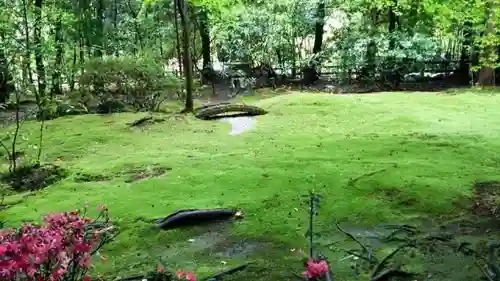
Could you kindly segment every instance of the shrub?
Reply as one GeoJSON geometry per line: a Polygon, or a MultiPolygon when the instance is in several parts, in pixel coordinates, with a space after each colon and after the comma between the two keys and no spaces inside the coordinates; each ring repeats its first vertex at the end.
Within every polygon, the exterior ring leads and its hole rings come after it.
{"type": "MultiPolygon", "coordinates": [[[[17,229],[0,230],[0,280],[37,281],[66,281],[85,280],[89,279],[86,274],[91,264],[91,257],[105,244],[112,240],[110,233],[112,227],[106,224],[104,228],[97,229],[93,228],[96,222],[84,216],[80,216],[78,212],[55,213],[44,218],[45,225],[41,226],[26,224],[17,229]]],[[[104,207],[99,217],[104,216],[108,222],[107,211],[104,207]]]]}
{"type": "Polygon", "coordinates": [[[79,102],[83,103],[87,108],[93,108],[101,113],[108,113],[129,110],[131,109],[139,111],[145,110],[150,111],[158,110],[161,103],[166,99],[175,95],[180,88],[180,80],[172,74],[166,73],[163,68],[162,64],[151,59],[122,57],[123,58],[112,58],[91,60],[85,64],[83,73],[79,79],[79,87],[78,94],[79,102]]]}
{"type": "Polygon", "coordinates": [[[89,113],[87,108],[81,103],[77,102],[73,102],[67,99],[52,99],[45,104],[41,106],[41,110],[37,108],[36,117],[39,120],[50,120],[65,116],[86,114],[89,113]]]}

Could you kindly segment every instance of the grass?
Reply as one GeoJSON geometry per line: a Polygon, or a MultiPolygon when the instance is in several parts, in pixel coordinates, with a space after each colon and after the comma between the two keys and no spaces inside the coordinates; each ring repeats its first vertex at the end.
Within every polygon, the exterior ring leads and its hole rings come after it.
{"type": "MultiPolygon", "coordinates": [[[[474,181],[500,180],[500,95],[465,93],[453,95],[418,93],[392,93],[357,95],[291,94],[250,101],[270,111],[268,115],[258,117],[255,129],[238,136],[228,135],[230,125],[222,122],[197,120],[191,117],[152,125],[144,129],[127,127],[126,123],[138,119],[140,114],[119,114],[107,116],[72,116],[47,122],[43,161],[57,164],[69,169],[71,176],[61,182],[24,199],[2,213],[11,227],[25,220],[37,220],[45,213],[76,209],[88,201],[91,205],[106,204],[123,233],[107,248],[108,264],[97,266],[97,271],[110,276],[126,276],[154,269],[157,263],[162,262],[169,267],[191,269],[203,276],[247,260],[254,260],[257,265],[242,275],[241,280],[276,280],[289,279],[291,270],[300,271],[300,256],[295,249],[306,249],[307,211],[301,197],[312,188],[323,195],[317,228],[321,235],[317,240],[325,243],[342,241],[335,233],[334,222],[339,221],[354,225],[371,225],[390,222],[408,222],[418,218],[428,218],[461,213],[463,205],[456,203],[469,200],[474,181]],[[247,216],[229,229],[219,229],[208,234],[200,229],[163,232],[152,229],[148,224],[137,219],[163,216],[180,208],[202,208],[207,207],[239,207],[247,216]],[[172,169],[162,176],[126,183],[125,176],[129,171],[154,166],[172,169]],[[76,180],[80,174],[104,176],[102,182],[80,182],[76,180]],[[191,236],[203,243],[188,242],[191,236]]],[[[326,253],[332,258],[334,271],[343,280],[357,280],[346,261],[339,261],[345,255],[337,249],[326,253]]],[[[37,144],[37,124],[27,123],[21,133],[23,141],[19,144],[26,153],[35,155],[33,145],[37,144]]],[[[16,193],[5,200],[19,201],[21,196],[16,193]]]]}

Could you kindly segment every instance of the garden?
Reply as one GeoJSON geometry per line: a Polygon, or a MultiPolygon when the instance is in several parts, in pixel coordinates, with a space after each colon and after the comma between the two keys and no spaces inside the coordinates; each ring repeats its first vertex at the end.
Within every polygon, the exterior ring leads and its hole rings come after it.
{"type": "Polygon", "coordinates": [[[465,280],[500,280],[498,206],[500,191],[500,91],[497,86],[499,39],[495,26],[500,12],[493,2],[437,1],[418,3],[375,1],[339,2],[282,0],[273,2],[175,0],[134,1],[82,0],[65,3],[39,1],[0,2],[0,10],[9,12],[0,16],[0,121],[0,280],[38,281],[231,280],[465,280]]]}

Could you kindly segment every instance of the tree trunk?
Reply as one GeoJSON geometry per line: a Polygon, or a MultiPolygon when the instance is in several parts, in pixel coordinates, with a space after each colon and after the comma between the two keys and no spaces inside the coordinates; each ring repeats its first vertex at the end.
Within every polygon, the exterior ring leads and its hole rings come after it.
{"type": "Polygon", "coordinates": [[[104,0],[97,0],[98,6],[97,4],[96,11],[96,30],[95,39],[96,45],[95,43],[94,57],[101,58],[101,60],[103,56],[104,42],[104,8],[105,10],[104,4],[104,0]]]}
{"type": "Polygon", "coordinates": [[[137,51],[135,46],[139,45],[140,49],[144,51],[144,44],[142,36],[141,29],[140,25],[138,21],[138,16],[139,12],[136,11],[132,5],[130,0],[128,0],[127,3],[130,12],[133,18],[134,22],[134,27],[135,31],[134,36],[135,41],[134,48],[134,55],[137,51]]]}
{"type": "Polygon", "coordinates": [[[119,57],[120,44],[118,38],[118,26],[117,28],[118,22],[118,0],[114,0],[113,3],[113,29],[115,34],[114,43],[115,44],[114,49],[114,53],[116,57],[119,57]]]}
{"type": "MultiPolygon", "coordinates": [[[[160,31],[157,40],[155,40],[155,44],[158,44],[159,49],[160,53],[160,56],[163,62],[164,58],[165,59],[163,42],[165,41],[163,32],[160,31]]],[[[155,17],[155,21],[158,26],[160,26],[161,22],[161,18],[159,14],[157,13],[155,17]]]]}
{"type": "Polygon", "coordinates": [[[31,65],[31,47],[32,49],[30,42],[29,25],[27,12],[28,6],[25,0],[22,1],[23,7],[23,20],[25,39],[25,49],[26,47],[25,58],[26,62],[25,62],[24,66],[26,69],[28,80],[31,86],[32,84],[33,86],[33,81],[31,65]]]}
{"type": "MultiPolygon", "coordinates": [[[[399,66],[400,65],[396,60],[393,55],[388,57],[387,64],[382,74],[382,78],[390,87],[395,89],[399,88],[402,79],[401,70],[399,66]]],[[[393,3],[394,5],[389,8],[389,22],[388,26],[389,40],[389,50],[393,52],[396,47],[397,40],[396,36],[396,32],[399,27],[399,19],[394,10],[397,3],[393,3]]]]}
{"type": "Polygon", "coordinates": [[[72,68],[70,80],[70,91],[73,91],[75,88],[75,79],[77,68],[77,49],[76,42],[73,47],[72,67],[72,68]]]}
{"type": "MultiPolygon", "coordinates": [[[[14,90],[14,86],[12,82],[12,76],[8,68],[8,63],[3,44],[0,44],[0,103],[4,104],[5,103],[9,100],[10,93],[14,90]]],[[[1,34],[1,38],[0,38],[2,42],[5,42],[5,38],[4,34],[1,34]]]]}
{"type": "MultiPolygon", "coordinates": [[[[324,29],[325,17],[325,1],[320,1],[317,8],[315,28],[315,35],[313,49],[314,56],[321,52],[322,48],[324,29]]],[[[306,66],[303,71],[304,79],[303,78],[305,84],[311,84],[317,81],[319,77],[318,76],[319,58],[316,55],[311,63],[311,64],[306,66]]]]}
{"type": "Polygon", "coordinates": [[[325,3],[324,1],[320,1],[318,5],[317,12],[317,17],[315,25],[315,35],[313,49],[313,54],[317,54],[322,51],[323,36],[324,32],[325,14],[325,3]]]}
{"type": "MultiPolygon", "coordinates": [[[[85,57],[85,45],[87,36],[86,27],[87,25],[84,23],[86,22],[85,11],[82,7],[79,7],[78,11],[79,15],[78,16],[79,22],[78,26],[79,44],[79,56],[80,74],[83,74],[84,69],[85,57]]],[[[82,3],[79,0],[78,3],[82,3]]]]}
{"type": "Polygon", "coordinates": [[[35,55],[35,60],[38,79],[38,93],[36,96],[37,105],[41,105],[42,100],[45,96],[46,89],[45,76],[45,70],[43,61],[42,40],[42,12],[43,0],[35,0],[35,8],[34,12],[35,14],[34,33],[35,55]]]}
{"type": "Polygon", "coordinates": [[[396,27],[398,23],[398,17],[394,11],[394,7],[391,6],[389,10],[389,23],[388,30],[390,38],[389,43],[389,49],[392,50],[395,48],[396,44],[396,40],[395,35],[396,27]]]}
{"type": "Polygon", "coordinates": [[[179,72],[179,76],[183,75],[182,62],[182,58],[180,42],[181,41],[180,38],[178,22],[178,1],[180,0],[175,0],[174,3],[174,21],[176,37],[176,49],[178,62],[179,72]]]}
{"type": "MultiPolygon", "coordinates": [[[[498,84],[500,80],[500,67],[497,67],[495,73],[496,73],[495,77],[496,76],[495,80],[496,84],[498,84]]],[[[497,63],[500,63],[500,43],[497,47],[497,63]]],[[[499,34],[496,36],[500,36],[500,34],[499,34]]]]}
{"type": "Polygon", "coordinates": [[[202,47],[202,57],[203,61],[202,76],[202,84],[205,85],[212,81],[214,77],[213,68],[211,63],[210,40],[209,25],[207,11],[204,7],[199,10],[199,15],[198,19],[199,23],[199,30],[201,39],[202,47]]]}
{"type": "Polygon", "coordinates": [[[85,51],[84,53],[85,45],[85,40],[82,33],[80,33],[79,48],[79,61],[81,69],[81,71],[83,71],[83,67],[85,62],[85,51]]]}
{"type": "Polygon", "coordinates": [[[193,112],[194,108],[193,99],[193,95],[192,82],[193,84],[191,61],[189,39],[189,19],[187,15],[187,6],[185,0],[177,0],[177,3],[180,14],[182,30],[183,38],[183,62],[185,77],[185,85],[186,91],[185,108],[181,111],[184,113],[193,112]]]}
{"type": "Polygon", "coordinates": [[[62,24],[61,17],[59,16],[56,23],[55,28],[55,41],[56,55],[53,73],[52,78],[51,99],[55,95],[62,95],[61,84],[61,73],[63,54],[64,50],[62,34],[62,24]]]}
{"type": "MultiPolygon", "coordinates": [[[[291,78],[294,79],[297,77],[297,61],[296,57],[297,57],[296,47],[296,43],[295,38],[292,38],[291,46],[292,49],[291,50],[292,54],[290,55],[292,56],[291,63],[292,63],[291,70],[291,78]]],[[[294,32],[293,37],[295,37],[295,33],[294,32]]]]}
{"type": "Polygon", "coordinates": [[[376,58],[378,50],[377,45],[375,41],[376,32],[377,28],[378,11],[376,9],[372,9],[369,14],[370,20],[369,35],[370,41],[367,46],[365,57],[365,65],[362,70],[362,75],[363,79],[368,80],[372,80],[372,82],[375,77],[376,67],[376,58]]]}
{"type": "Polygon", "coordinates": [[[459,67],[456,74],[459,80],[460,84],[465,85],[470,85],[471,80],[470,73],[471,60],[471,56],[473,49],[473,36],[472,29],[473,27],[471,21],[466,21],[464,24],[462,49],[460,54],[459,67]]]}
{"type": "MultiPolygon", "coordinates": [[[[497,59],[496,55],[496,47],[493,43],[489,43],[484,49],[482,53],[481,60],[482,67],[479,73],[478,81],[479,85],[484,86],[495,86],[495,67],[497,59]]],[[[486,31],[484,36],[489,37],[496,36],[495,23],[494,7],[493,0],[488,0],[485,4],[486,31]]]]}

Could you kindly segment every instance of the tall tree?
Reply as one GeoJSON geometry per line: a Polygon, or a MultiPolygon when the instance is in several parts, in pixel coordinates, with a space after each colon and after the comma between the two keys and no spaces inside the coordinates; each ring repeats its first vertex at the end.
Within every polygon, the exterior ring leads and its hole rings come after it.
{"type": "Polygon", "coordinates": [[[33,81],[31,65],[31,49],[32,47],[30,41],[30,31],[28,17],[28,5],[27,0],[22,0],[23,25],[25,38],[25,58],[23,59],[24,63],[23,69],[28,79],[27,79],[30,84],[33,84],[33,81]]]}
{"type": "Polygon", "coordinates": [[[483,41],[484,46],[482,50],[481,57],[481,64],[484,66],[480,69],[478,80],[478,84],[482,86],[491,86],[495,85],[495,70],[497,62],[497,58],[496,43],[497,37],[495,23],[495,9],[494,0],[486,0],[485,5],[485,14],[486,26],[483,41]]]}
{"type": "Polygon", "coordinates": [[[189,33],[190,29],[189,18],[187,15],[187,5],[186,0],[177,0],[177,4],[180,15],[182,29],[183,41],[182,39],[183,51],[183,61],[185,81],[185,108],[181,111],[184,113],[193,112],[194,108],[193,97],[193,81],[191,60],[190,49],[189,33]]]}
{"type": "Polygon", "coordinates": [[[181,44],[179,28],[178,9],[178,0],[174,0],[174,24],[175,28],[176,44],[176,52],[179,70],[179,75],[183,75],[182,62],[181,44]]]}
{"type": "Polygon", "coordinates": [[[8,101],[10,94],[14,89],[12,78],[12,76],[9,70],[9,66],[5,51],[6,39],[5,33],[3,31],[3,27],[0,27],[0,103],[5,103],[8,101]]]}
{"type": "Polygon", "coordinates": [[[208,13],[206,7],[202,7],[198,9],[198,18],[199,30],[201,39],[202,47],[202,58],[203,62],[202,77],[202,84],[207,84],[211,79],[213,74],[213,70],[211,62],[210,36],[208,13]]]}
{"type": "Polygon", "coordinates": [[[104,46],[104,8],[105,10],[104,0],[97,0],[96,14],[95,41],[96,43],[94,47],[95,48],[94,55],[95,57],[102,58],[103,54],[104,46]]]}
{"type": "Polygon", "coordinates": [[[44,99],[46,91],[46,78],[44,62],[42,42],[42,26],[43,0],[35,0],[35,8],[34,12],[35,14],[34,33],[35,55],[36,70],[37,70],[38,93],[36,97],[37,104],[41,104],[42,99],[44,99]]]}
{"type": "Polygon", "coordinates": [[[304,81],[306,84],[310,84],[318,80],[318,73],[317,69],[319,66],[319,62],[320,60],[319,55],[322,50],[324,30],[326,11],[325,0],[319,0],[316,12],[316,17],[314,31],[313,57],[312,62],[304,70],[304,81]]]}
{"type": "Polygon", "coordinates": [[[54,63],[54,67],[52,76],[52,80],[51,97],[62,94],[61,85],[61,80],[62,64],[64,52],[64,46],[62,34],[63,34],[62,29],[62,17],[60,14],[56,21],[55,28],[55,38],[54,42],[55,42],[56,55],[54,63]]]}
{"type": "Polygon", "coordinates": [[[473,26],[472,21],[468,20],[463,23],[463,39],[462,48],[460,54],[459,67],[457,73],[459,80],[465,85],[469,85],[471,81],[470,77],[471,67],[470,67],[472,62],[471,57],[475,52],[473,44],[474,40],[473,35],[473,26]]]}

